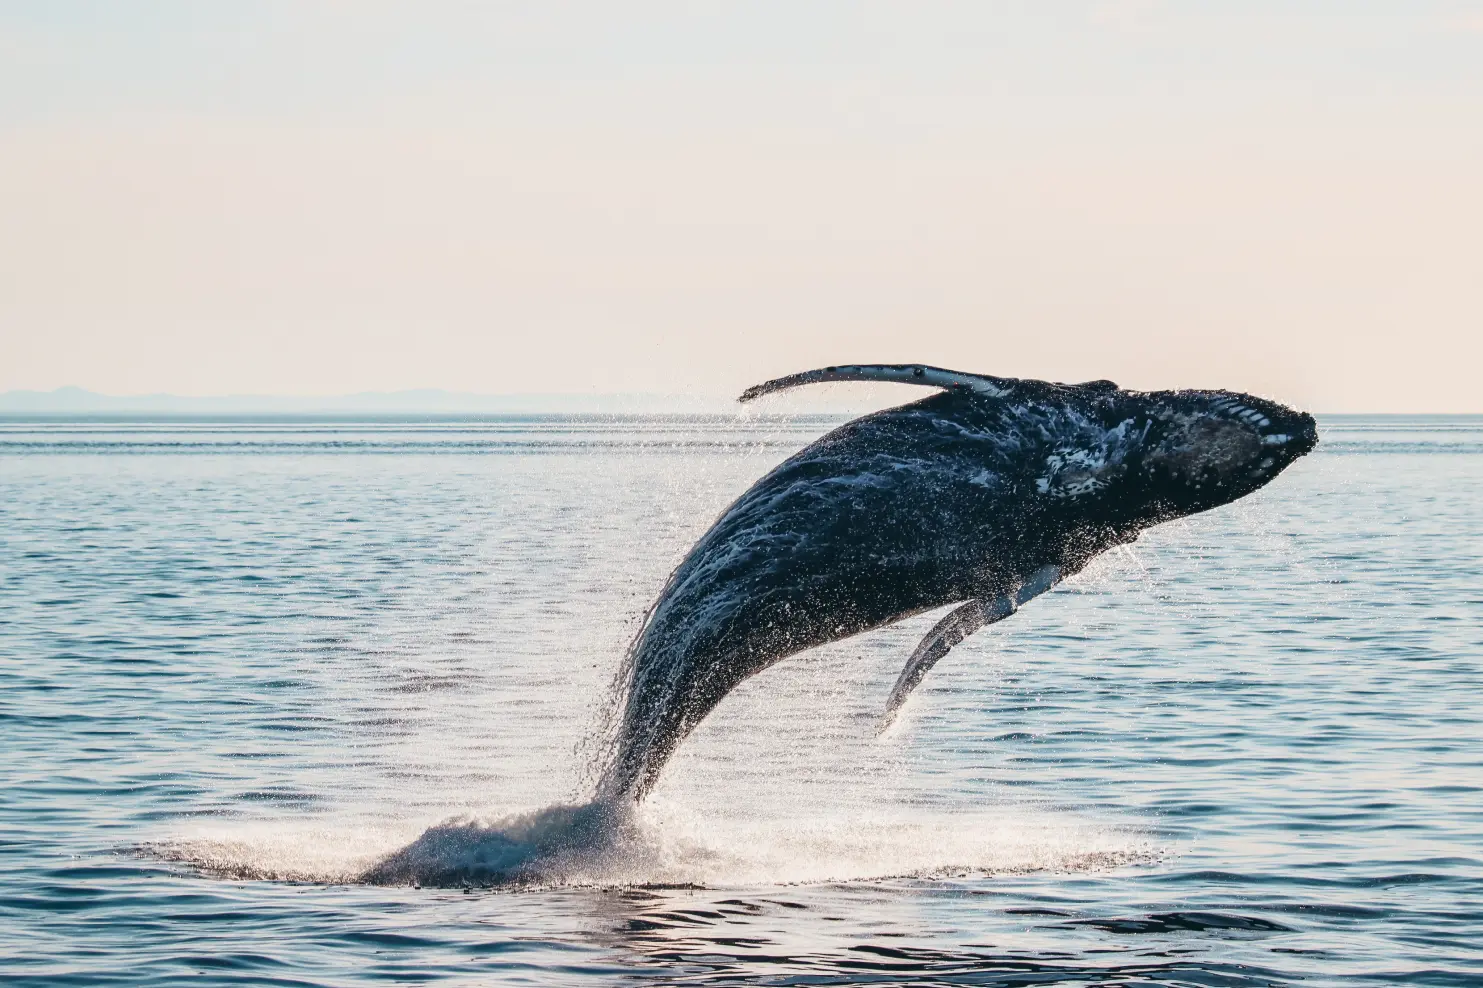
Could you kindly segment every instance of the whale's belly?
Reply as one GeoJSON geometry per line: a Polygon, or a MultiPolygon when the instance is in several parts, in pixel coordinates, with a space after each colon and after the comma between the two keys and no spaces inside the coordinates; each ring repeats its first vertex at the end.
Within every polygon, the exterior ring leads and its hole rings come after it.
{"type": "Polygon", "coordinates": [[[690,674],[722,690],[796,652],[876,628],[923,611],[976,596],[1001,593],[1027,570],[1043,563],[1043,550],[1027,544],[1025,522],[956,468],[896,470],[878,461],[874,470],[802,478],[784,474],[758,486],[724,515],[677,569],[649,621],[640,644],[641,657],[669,655],[690,674]]]}

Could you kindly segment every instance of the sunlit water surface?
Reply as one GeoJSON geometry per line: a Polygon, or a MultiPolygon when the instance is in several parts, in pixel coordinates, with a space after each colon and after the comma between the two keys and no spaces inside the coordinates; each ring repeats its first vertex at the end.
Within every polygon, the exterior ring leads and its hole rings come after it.
{"type": "Polygon", "coordinates": [[[782,984],[1483,985],[1483,419],[1326,419],[1320,449],[1252,499],[1157,530],[962,646],[936,668],[890,733],[876,733],[888,687],[935,614],[790,659],[742,685],[680,751],[625,854],[575,859],[554,886],[524,891],[365,886],[352,879],[430,826],[457,816],[483,822],[585,795],[586,746],[619,656],[670,568],[723,507],[766,469],[829,427],[827,420],[542,420],[466,422],[0,423],[0,978],[23,984],[782,984]]]}

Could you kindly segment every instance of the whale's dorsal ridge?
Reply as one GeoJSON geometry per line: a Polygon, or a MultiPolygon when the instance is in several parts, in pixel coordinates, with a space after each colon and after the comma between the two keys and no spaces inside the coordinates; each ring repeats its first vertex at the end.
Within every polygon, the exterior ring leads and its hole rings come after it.
{"type": "Polygon", "coordinates": [[[877,381],[911,384],[955,390],[969,391],[994,397],[1003,397],[1009,393],[1013,382],[1008,379],[918,364],[857,364],[831,366],[785,376],[750,387],[739,396],[738,401],[744,403],[772,393],[808,384],[847,381],[877,381]]]}

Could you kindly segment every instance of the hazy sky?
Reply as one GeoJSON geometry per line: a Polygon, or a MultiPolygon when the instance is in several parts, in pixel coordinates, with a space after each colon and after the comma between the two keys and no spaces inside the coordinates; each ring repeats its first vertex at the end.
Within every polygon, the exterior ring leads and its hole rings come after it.
{"type": "Polygon", "coordinates": [[[1222,386],[1270,394],[1319,410],[1483,411],[1483,3],[1290,3],[690,2],[379,3],[367,0],[218,3],[0,2],[0,389],[76,385],[108,392],[327,394],[424,386],[482,392],[620,391],[730,393],[766,377],[839,361],[922,361],[998,374],[1073,380],[1107,376],[1132,387],[1222,386]]]}

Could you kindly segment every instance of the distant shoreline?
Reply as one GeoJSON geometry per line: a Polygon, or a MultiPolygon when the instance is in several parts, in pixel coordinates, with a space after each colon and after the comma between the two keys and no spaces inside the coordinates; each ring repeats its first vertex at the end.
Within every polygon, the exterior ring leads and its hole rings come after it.
{"type": "Polygon", "coordinates": [[[491,395],[424,389],[325,396],[236,395],[215,396],[183,396],[163,393],[125,396],[103,394],[76,387],[64,387],[50,391],[16,390],[0,393],[0,415],[64,414],[69,415],[116,414],[177,415],[321,415],[408,414],[421,415],[615,413],[707,412],[724,414],[732,403],[727,397],[644,393],[547,393],[491,395]]]}
{"type": "Polygon", "coordinates": [[[758,413],[753,411],[719,412],[683,411],[555,411],[465,412],[380,411],[311,412],[247,411],[236,412],[120,411],[45,411],[23,412],[0,410],[0,423],[41,425],[50,424],[234,424],[336,424],[416,423],[437,424],[508,422],[570,422],[672,420],[690,422],[844,421],[859,413],[845,411],[811,411],[758,413]]]}
{"type": "MultiPolygon", "coordinates": [[[[207,411],[0,411],[0,426],[243,425],[417,425],[436,426],[508,423],[633,423],[669,421],[688,424],[769,423],[841,423],[859,415],[859,411],[819,410],[760,412],[738,409],[732,412],[668,411],[544,411],[470,412],[374,411],[312,412],[260,411],[211,412],[207,411]]],[[[1361,425],[1367,422],[1392,426],[1408,424],[1426,425],[1483,423],[1483,413],[1314,413],[1320,425],[1361,425]]]]}
{"type": "MultiPolygon", "coordinates": [[[[101,394],[73,386],[48,391],[16,390],[0,393],[0,422],[247,422],[502,421],[580,419],[616,419],[668,417],[690,419],[836,419],[854,416],[895,401],[780,406],[773,409],[744,408],[731,397],[641,393],[556,393],[487,395],[427,389],[314,397],[257,395],[189,396],[162,394],[120,396],[101,394]]],[[[1368,419],[1431,421],[1483,418],[1483,413],[1331,413],[1317,412],[1318,418],[1333,421],[1368,419]]]]}

